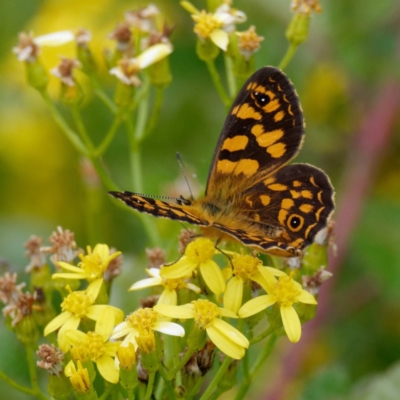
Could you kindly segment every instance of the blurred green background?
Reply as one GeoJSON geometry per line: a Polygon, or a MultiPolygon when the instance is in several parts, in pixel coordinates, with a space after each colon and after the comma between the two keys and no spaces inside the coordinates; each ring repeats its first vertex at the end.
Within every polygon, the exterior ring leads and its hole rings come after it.
{"type": "MultiPolygon", "coordinates": [[[[301,46],[285,71],[298,89],[307,124],[305,144],[297,160],[313,164],[326,170],[337,190],[338,216],[348,211],[359,218],[347,226],[337,226],[340,260],[329,301],[329,313],[316,340],[308,345],[306,354],[286,395],[288,399],[398,399],[400,391],[400,111],[398,96],[400,73],[400,3],[396,0],[335,0],[334,2],[322,1],[323,13],[313,16],[309,40],[301,46]],[[352,197],[348,192],[358,184],[366,188],[359,197],[352,197]],[[365,134],[374,122],[375,136],[365,134]],[[392,97],[381,95],[385,89],[393,91],[392,97]],[[398,110],[388,116],[384,113],[391,107],[398,110]],[[385,136],[378,146],[380,134],[385,136]]],[[[135,296],[124,292],[137,276],[143,277],[144,249],[149,244],[140,222],[134,215],[116,207],[102,186],[97,188],[94,202],[82,177],[80,157],[58,129],[38,94],[26,85],[24,67],[10,51],[17,41],[18,32],[33,30],[35,36],[55,31],[85,27],[93,32],[93,49],[100,64],[102,49],[113,44],[105,37],[123,17],[123,11],[146,5],[143,1],[106,0],[76,1],[0,0],[0,255],[12,270],[21,272],[20,280],[26,279],[23,243],[34,233],[46,239],[58,225],[75,232],[78,245],[84,247],[89,243],[87,227],[89,217],[95,216],[97,241],[117,248],[125,254],[124,279],[120,277],[114,301],[115,305],[135,304],[135,296]]],[[[167,195],[181,175],[174,153],[179,151],[201,194],[204,188],[213,151],[225,117],[225,110],[212,85],[205,66],[196,56],[192,21],[188,13],[173,0],[155,2],[175,28],[171,39],[175,49],[170,58],[173,81],[166,91],[160,120],[154,132],[144,143],[142,155],[145,193],[167,195]]],[[[242,31],[253,24],[265,39],[256,57],[257,68],[266,65],[278,65],[288,47],[284,32],[291,18],[290,0],[234,0],[234,6],[247,14],[248,21],[237,28],[242,31]]],[[[9,330],[0,328],[0,368],[22,384],[28,381],[23,349],[9,330]]],[[[112,177],[124,190],[131,190],[126,138],[122,129],[102,161],[112,177]]],[[[98,143],[113,120],[99,101],[89,96],[82,109],[92,137],[98,143]]],[[[254,386],[247,398],[263,398],[269,392],[282,352],[295,351],[295,346],[283,338],[273,358],[254,386]]],[[[179,233],[180,224],[162,220],[157,222],[166,248],[175,251],[176,241],[171,233],[179,233]]],[[[72,55],[72,48],[67,47],[42,53],[42,60],[48,69],[58,64],[58,54],[72,55]]],[[[0,383],[2,398],[23,399],[29,398],[0,383]]],[[[114,81],[104,68],[104,84],[111,95],[114,81]]],[[[58,93],[55,78],[50,87],[53,97],[58,93]]],[[[201,1],[192,1],[199,9],[205,6],[201,1]]]]}

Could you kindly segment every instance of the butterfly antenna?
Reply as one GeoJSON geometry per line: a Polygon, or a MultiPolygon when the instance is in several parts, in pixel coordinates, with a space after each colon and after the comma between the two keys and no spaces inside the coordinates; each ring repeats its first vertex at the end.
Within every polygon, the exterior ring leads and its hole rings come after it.
{"type": "Polygon", "coordinates": [[[178,163],[182,172],[188,188],[189,190],[190,195],[192,200],[194,199],[189,182],[187,178],[187,176],[184,169],[181,157],[179,152],[176,152],[176,155],[178,163]]]}
{"type": "Polygon", "coordinates": [[[130,192],[128,193],[132,195],[136,195],[138,196],[152,198],[156,199],[169,200],[173,200],[177,202],[178,202],[181,200],[178,198],[167,196],[153,195],[138,193],[134,192],[130,192]]]}

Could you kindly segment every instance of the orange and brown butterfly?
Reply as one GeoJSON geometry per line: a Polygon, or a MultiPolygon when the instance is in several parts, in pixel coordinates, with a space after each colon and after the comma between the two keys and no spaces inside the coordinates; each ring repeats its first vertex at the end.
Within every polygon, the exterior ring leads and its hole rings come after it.
{"type": "Polygon", "coordinates": [[[288,164],[298,153],[304,137],[304,124],[302,110],[294,87],[283,72],[273,67],[264,67],[253,74],[244,85],[230,109],[217,144],[211,165],[204,197],[197,199],[177,199],[174,204],[128,192],[109,192],[113,196],[120,199],[134,209],[157,216],[186,222],[200,226],[204,234],[222,239],[234,239],[258,250],[276,255],[287,256],[299,256],[304,248],[312,243],[315,236],[327,223],[334,209],[334,191],[327,175],[316,167],[306,164],[288,164]]]}

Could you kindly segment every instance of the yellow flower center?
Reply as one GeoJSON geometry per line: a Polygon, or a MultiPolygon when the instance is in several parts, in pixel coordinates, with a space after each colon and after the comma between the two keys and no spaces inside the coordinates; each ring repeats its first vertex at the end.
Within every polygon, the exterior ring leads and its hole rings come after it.
{"type": "Polygon", "coordinates": [[[264,40],[264,38],[260,36],[258,36],[253,25],[248,30],[239,34],[239,38],[238,45],[241,51],[242,50],[247,51],[254,52],[260,48],[260,42],[264,40]]]}
{"type": "Polygon", "coordinates": [[[67,297],[65,297],[63,302],[61,303],[61,307],[63,312],[68,312],[72,313],[76,317],[81,318],[86,316],[88,308],[92,305],[94,301],[83,291],[78,291],[70,293],[67,297]]]}
{"type": "Polygon", "coordinates": [[[92,278],[96,278],[101,276],[103,273],[105,269],[106,263],[102,259],[99,254],[95,253],[93,253],[84,256],[80,255],[81,261],[78,265],[79,267],[83,269],[86,274],[92,278]]]}
{"type": "Polygon", "coordinates": [[[280,305],[287,306],[291,306],[293,303],[298,301],[297,299],[301,294],[301,290],[291,276],[281,276],[278,281],[275,288],[273,295],[276,297],[277,301],[280,305]]]}
{"type": "Polygon", "coordinates": [[[154,350],[156,346],[155,337],[152,329],[154,325],[158,319],[158,315],[153,309],[149,308],[142,308],[128,316],[126,320],[129,326],[136,330],[139,334],[134,336],[139,347],[142,352],[149,353],[154,350]]]}
{"type": "Polygon", "coordinates": [[[189,243],[185,251],[185,255],[188,259],[188,261],[196,264],[200,264],[206,262],[212,258],[215,253],[215,249],[214,244],[211,240],[204,238],[199,238],[192,242],[189,243]]]}
{"type": "Polygon", "coordinates": [[[233,274],[241,278],[245,281],[249,280],[253,274],[258,272],[258,266],[261,265],[261,260],[255,257],[248,255],[235,255],[232,260],[233,268],[233,274]]]}
{"type": "Polygon", "coordinates": [[[212,13],[208,13],[203,9],[200,14],[191,15],[193,19],[196,23],[194,28],[194,32],[200,37],[204,39],[208,38],[214,30],[218,29],[223,25],[212,13]]]}
{"type": "Polygon", "coordinates": [[[87,345],[87,343],[83,344],[81,344],[71,347],[70,351],[71,355],[74,360],[79,360],[83,362],[88,361],[89,359],[89,353],[87,345]]]}
{"type": "Polygon", "coordinates": [[[98,333],[94,332],[89,332],[87,333],[89,341],[88,344],[89,355],[93,362],[94,361],[95,361],[105,353],[105,345],[103,336],[98,333]]]}
{"type": "Polygon", "coordinates": [[[319,13],[322,11],[322,8],[320,4],[319,5],[319,0],[292,0],[291,8],[293,12],[295,12],[309,16],[310,16],[312,11],[319,13]]]}
{"type": "Polygon", "coordinates": [[[183,288],[186,287],[185,280],[184,278],[178,278],[176,279],[164,279],[163,281],[163,285],[166,289],[173,290],[178,290],[183,288]]]}
{"type": "Polygon", "coordinates": [[[218,307],[213,303],[207,300],[199,300],[193,301],[195,314],[194,319],[197,325],[201,329],[205,329],[213,323],[214,319],[221,316],[221,313],[218,307]]]}

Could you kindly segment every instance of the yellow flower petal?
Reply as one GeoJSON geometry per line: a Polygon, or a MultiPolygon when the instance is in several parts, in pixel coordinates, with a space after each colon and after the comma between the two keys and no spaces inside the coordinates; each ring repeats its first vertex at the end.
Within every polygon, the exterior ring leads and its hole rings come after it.
{"type": "Polygon", "coordinates": [[[106,307],[100,314],[95,326],[95,332],[101,335],[105,341],[108,339],[112,332],[114,328],[115,324],[115,316],[114,312],[110,307],[106,307]]]}
{"type": "Polygon", "coordinates": [[[141,69],[147,68],[149,66],[161,60],[173,52],[173,48],[171,44],[162,43],[158,43],[148,48],[136,57],[136,59],[141,69]]]}
{"type": "Polygon", "coordinates": [[[239,317],[244,318],[251,316],[263,310],[272,305],[276,302],[275,298],[269,295],[264,295],[253,299],[249,301],[242,306],[238,312],[239,317]]]}
{"type": "Polygon", "coordinates": [[[212,342],[224,353],[230,357],[234,359],[240,359],[244,357],[245,351],[243,347],[232,341],[220,331],[213,326],[207,327],[207,333],[212,342]]]}
{"type": "Polygon", "coordinates": [[[161,294],[157,304],[172,305],[176,306],[177,304],[177,294],[175,290],[167,289],[165,289],[161,294]]]}
{"type": "Polygon", "coordinates": [[[87,311],[86,316],[91,319],[97,321],[105,308],[110,308],[114,315],[115,320],[115,324],[119,324],[124,318],[124,315],[122,311],[116,307],[107,305],[94,305],[89,307],[88,307],[87,311]]]}
{"type": "Polygon", "coordinates": [[[300,296],[297,297],[297,301],[308,304],[317,304],[317,302],[313,295],[305,290],[302,290],[300,296]]]}
{"type": "Polygon", "coordinates": [[[77,330],[78,327],[80,322],[80,318],[76,317],[73,316],[65,322],[58,332],[58,337],[57,335],[58,342],[60,349],[65,353],[69,351],[70,345],[68,341],[66,336],[66,332],[70,330],[77,330]]]}
{"type": "Polygon", "coordinates": [[[52,279],[85,279],[86,277],[86,275],[81,269],[79,273],[55,273],[52,275],[52,279]]]}
{"type": "Polygon", "coordinates": [[[229,38],[228,33],[220,29],[216,29],[211,32],[210,37],[211,41],[217,46],[224,51],[228,50],[227,49],[227,46],[229,42],[229,38]]]}
{"type": "Polygon", "coordinates": [[[110,255],[109,248],[106,244],[97,244],[94,249],[93,252],[93,254],[98,254],[103,261],[107,260],[110,255]]]}
{"type": "MultiPolygon", "coordinates": [[[[65,262],[61,262],[61,261],[57,263],[60,267],[71,272],[76,272],[74,273],[82,274],[83,272],[82,268],[80,268],[65,262]]],[[[59,274],[53,274],[53,278],[54,276],[59,274]]]]}
{"type": "Polygon", "coordinates": [[[214,321],[213,326],[226,336],[232,341],[241,346],[247,348],[249,347],[249,342],[247,338],[238,330],[228,323],[222,319],[216,318],[214,321]]]}
{"type": "Polygon", "coordinates": [[[91,283],[89,285],[86,290],[86,294],[94,301],[95,301],[100,291],[101,287],[103,283],[103,279],[101,278],[96,280],[95,280],[91,283]]]}
{"type": "Polygon", "coordinates": [[[46,336],[50,333],[56,330],[65,323],[66,323],[66,321],[72,317],[72,314],[68,312],[62,312],[61,314],[57,316],[51,321],[47,324],[44,330],[44,336],[46,336]]]}
{"type": "Polygon", "coordinates": [[[212,292],[218,295],[224,292],[226,285],[221,270],[214,260],[209,260],[200,264],[200,271],[205,282],[209,288],[212,292]]]}
{"type": "Polygon", "coordinates": [[[278,277],[287,275],[286,273],[276,268],[270,267],[261,267],[265,270],[269,272],[274,276],[278,276],[278,277]]]}
{"type": "Polygon", "coordinates": [[[76,346],[85,343],[85,344],[89,341],[87,334],[81,331],[77,330],[69,330],[65,332],[68,341],[72,346],[76,346]]]}
{"type": "Polygon", "coordinates": [[[183,319],[194,318],[195,313],[193,308],[189,308],[184,306],[178,306],[170,305],[158,304],[153,307],[155,311],[162,315],[172,318],[183,319]]]}
{"type": "Polygon", "coordinates": [[[221,316],[229,318],[233,318],[237,319],[238,317],[238,315],[232,311],[226,308],[219,307],[220,313],[221,311],[221,316]]]}
{"type": "Polygon", "coordinates": [[[275,288],[277,281],[277,280],[269,270],[262,266],[259,266],[258,269],[259,271],[262,275],[266,283],[263,286],[263,287],[267,292],[272,291],[274,287],[275,288]],[[264,287],[265,286],[266,284],[266,287],[264,287]]]}
{"type": "Polygon", "coordinates": [[[114,359],[109,356],[105,355],[104,355],[97,359],[96,363],[99,371],[103,378],[109,382],[113,383],[117,383],[119,380],[119,370],[116,369],[114,359]]]}
{"type": "Polygon", "coordinates": [[[228,309],[232,311],[237,314],[242,304],[243,290],[243,279],[242,279],[234,275],[227,284],[226,290],[224,294],[224,298],[223,300],[224,304],[224,308],[228,309]]]}
{"type": "Polygon", "coordinates": [[[191,275],[193,271],[197,268],[197,264],[193,263],[187,261],[187,257],[184,256],[172,265],[168,266],[163,266],[160,272],[161,277],[165,278],[174,279],[183,278],[191,275]]]}
{"type": "Polygon", "coordinates": [[[172,322],[164,321],[158,321],[153,325],[153,329],[160,332],[165,333],[170,335],[183,337],[185,335],[185,331],[183,327],[180,325],[172,322]]]}
{"type": "Polygon", "coordinates": [[[36,37],[34,40],[35,43],[41,46],[48,46],[50,47],[55,46],[59,46],[74,40],[74,35],[72,31],[66,30],[64,31],[60,31],[36,37]]]}
{"type": "Polygon", "coordinates": [[[283,325],[285,329],[286,333],[288,337],[291,342],[295,343],[299,341],[301,336],[301,325],[300,320],[296,312],[292,306],[281,306],[280,309],[283,325]]]}

